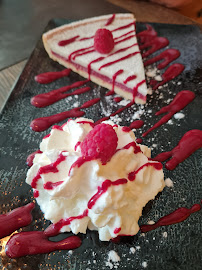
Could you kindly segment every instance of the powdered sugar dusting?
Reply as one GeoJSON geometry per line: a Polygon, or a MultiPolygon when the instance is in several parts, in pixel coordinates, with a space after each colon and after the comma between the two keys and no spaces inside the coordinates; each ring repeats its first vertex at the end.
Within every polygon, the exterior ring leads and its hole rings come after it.
{"type": "Polygon", "coordinates": [[[105,262],[106,266],[108,266],[110,269],[114,269],[112,268],[118,269],[119,264],[120,260],[120,258],[118,254],[114,250],[110,250],[112,251],[109,251],[108,255],[108,259],[106,263],[105,262]]]}
{"type": "Polygon", "coordinates": [[[156,81],[162,81],[162,77],[159,75],[158,75],[154,77],[156,81]]]}
{"type": "Polygon", "coordinates": [[[173,125],[173,121],[171,119],[167,122],[169,125],[173,125]]]}
{"type": "Polygon", "coordinates": [[[111,250],[108,254],[108,261],[116,262],[120,261],[120,258],[118,254],[113,250],[111,250]]]}
{"type": "Polygon", "coordinates": [[[133,247],[130,248],[130,253],[134,254],[136,251],[137,250],[133,247]]]}
{"type": "Polygon", "coordinates": [[[166,178],[165,181],[165,185],[170,188],[172,188],[174,186],[173,182],[170,178],[166,178]]]}
{"type": "Polygon", "coordinates": [[[143,263],[142,261],[142,265],[145,269],[147,266],[147,262],[145,260],[143,263]]]}
{"type": "Polygon", "coordinates": [[[118,123],[122,122],[122,118],[121,118],[117,115],[113,116],[111,116],[110,119],[111,120],[116,124],[120,124],[118,123]]]}
{"type": "Polygon", "coordinates": [[[147,222],[149,225],[153,225],[155,222],[152,220],[150,220],[147,222]]]}
{"type": "Polygon", "coordinates": [[[153,78],[157,75],[157,71],[158,71],[156,67],[152,69],[148,69],[147,73],[146,71],[146,76],[152,78],[153,78]]]}
{"type": "Polygon", "coordinates": [[[181,119],[185,117],[186,116],[182,113],[176,113],[175,115],[174,113],[174,118],[177,119],[181,119]]]}
{"type": "Polygon", "coordinates": [[[145,111],[141,109],[140,109],[134,113],[132,117],[133,120],[138,119],[140,119],[140,117],[145,111]]]}
{"type": "Polygon", "coordinates": [[[78,101],[74,103],[73,106],[75,108],[79,106],[79,102],[78,101]]]}
{"type": "Polygon", "coordinates": [[[122,99],[124,100],[121,100],[118,104],[118,105],[125,106],[129,103],[130,103],[130,100],[122,99]]]}

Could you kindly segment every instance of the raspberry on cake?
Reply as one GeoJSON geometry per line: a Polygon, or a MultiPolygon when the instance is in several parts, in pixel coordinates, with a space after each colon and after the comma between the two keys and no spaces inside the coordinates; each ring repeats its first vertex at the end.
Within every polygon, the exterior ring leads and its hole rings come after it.
{"type": "Polygon", "coordinates": [[[100,240],[107,241],[120,235],[135,235],[139,229],[138,220],[142,213],[142,208],[164,188],[164,177],[161,162],[151,161],[151,150],[146,146],[137,144],[134,133],[129,129],[116,125],[111,121],[105,121],[98,125],[94,125],[93,120],[82,118],[69,121],[63,125],[53,127],[49,135],[44,137],[40,145],[41,153],[37,153],[33,161],[33,165],[29,170],[27,174],[26,182],[32,186],[37,201],[44,213],[46,219],[51,220],[53,229],[59,232],[71,231],[76,234],[80,233],[86,233],[87,229],[98,231],[100,240]]]}
{"type": "Polygon", "coordinates": [[[146,96],[148,92],[145,79],[144,68],[141,55],[137,41],[136,34],[135,19],[133,15],[127,13],[125,14],[120,14],[106,15],[87,19],[67,24],[49,31],[43,35],[43,40],[44,46],[47,52],[52,59],[69,68],[81,75],[106,88],[122,96],[127,99],[133,100],[137,103],[146,103],[146,96]]]}
{"type": "Polygon", "coordinates": [[[114,46],[114,41],[113,36],[110,30],[104,28],[102,29],[98,29],[95,34],[94,39],[94,49],[100,53],[103,54],[107,54],[111,52],[113,50],[114,46]]]}

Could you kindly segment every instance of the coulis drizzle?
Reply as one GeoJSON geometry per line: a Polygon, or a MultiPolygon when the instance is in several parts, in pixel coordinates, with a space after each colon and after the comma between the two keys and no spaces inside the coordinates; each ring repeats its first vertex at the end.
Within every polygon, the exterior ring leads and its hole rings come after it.
{"type": "Polygon", "coordinates": [[[112,25],[112,21],[113,22],[115,18],[115,14],[113,14],[107,21],[105,25],[106,26],[110,25],[111,23],[112,25]]]}
{"type": "Polygon", "coordinates": [[[69,96],[82,94],[90,90],[90,87],[85,87],[74,90],[72,93],[64,93],[67,92],[74,88],[82,86],[87,82],[89,81],[87,80],[83,80],[85,81],[79,81],[67,86],[64,86],[60,88],[52,90],[46,93],[39,94],[35,96],[31,99],[31,104],[36,107],[45,107],[50,105],[60,100],[69,96]]]}
{"type": "Polygon", "coordinates": [[[33,161],[36,154],[41,153],[43,153],[39,150],[38,150],[34,152],[29,155],[28,156],[26,162],[26,163],[30,168],[33,164],[33,161]]]}
{"type": "Polygon", "coordinates": [[[158,87],[163,85],[169,81],[172,80],[178,76],[182,73],[184,69],[184,65],[183,65],[179,63],[175,63],[171,65],[165,70],[165,71],[162,75],[163,80],[159,82],[160,81],[152,80],[150,82],[151,87],[152,85],[153,90],[156,90],[158,87]]]}
{"type": "Polygon", "coordinates": [[[160,54],[149,59],[144,62],[144,66],[146,66],[150,65],[159,61],[160,61],[162,62],[158,64],[157,67],[159,70],[164,68],[169,65],[169,64],[180,56],[180,54],[179,50],[174,49],[170,48],[172,49],[167,49],[160,53],[160,54]],[[161,61],[162,59],[164,61],[161,61]]]}
{"type": "Polygon", "coordinates": [[[183,207],[179,208],[173,212],[159,219],[156,223],[149,225],[150,224],[142,225],[140,227],[140,231],[144,233],[147,232],[151,231],[159,227],[164,226],[170,225],[174,224],[179,223],[187,219],[191,214],[201,210],[201,205],[199,204],[194,204],[190,209],[188,208],[183,207]]]}
{"type": "Polygon", "coordinates": [[[186,132],[180,140],[177,146],[170,151],[161,153],[154,158],[155,159],[152,159],[157,161],[162,162],[170,158],[171,156],[170,160],[166,162],[165,166],[168,170],[172,170],[176,168],[177,164],[178,165],[186,159],[193,153],[202,147],[202,130],[191,130],[187,132],[186,132]]]}
{"type": "Polygon", "coordinates": [[[34,203],[30,203],[26,205],[13,210],[12,211],[5,214],[0,215],[0,229],[1,227],[0,234],[0,238],[3,238],[10,235],[12,233],[22,227],[29,225],[32,221],[32,217],[31,212],[35,206],[35,204],[34,203]]]}
{"type": "Polygon", "coordinates": [[[11,237],[7,243],[5,248],[6,252],[6,255],[11,258],[16,258],[28,255],[42,254],[47,253],[58,250],[71,250],[77,248],[81,245],[81,239],[77,236],[72,236],[68,237],[63,240],[56,242],[51,241],[49,240],[47,235],[42,231],[28,231],[26,232],[22,232],[15,234],[11,237]]]}
{"type": "Polygon", "coordinates": [[[136,120],[132,122],[129,127],[131,129],[137,129],[141,128],[144,124],[144,121],[142,120],[136,120]]]}
{"type": "Polygon", "coordinates": [[[174,98],[172,102],[168,105],[164,107],[154,115],[159,115],[164,113],[168,113],[162,117],[159,121],[142,135],[143,137],[147,136],[150,132],[159,127],[170,120],[174,114],[178,112],[184,108],[190,103],[192,102],[195,97],[195,94],[192,92],[188,90],[182,90],[184,91],[180,91],[174,98]]]}
{"type": "Polygon", "coordinates": [[[58,79],[69,75],[71,71],[71,69],[65,69],[61,71],[52,72],[42,73],[38,75],[35,76],[35,81],[41,84],[47,84],[52,82],[58,79]]]}

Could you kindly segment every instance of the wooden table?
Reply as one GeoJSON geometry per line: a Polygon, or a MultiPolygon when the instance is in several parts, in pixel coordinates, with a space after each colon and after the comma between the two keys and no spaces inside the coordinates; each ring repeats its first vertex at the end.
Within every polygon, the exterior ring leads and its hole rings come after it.
{"type": "MultiPolygon", "coordinates": [[[[170,23],[175,24],[192,24],[197,23],[189,18],[184,16],[177,12],[159,5],[147,2],[142,1],[126,0],[107,0],[115,5],[116,5],[124,8],[130,12],[134,13],[138,21],[142,22],[146,21],[149,22],[170,23]]],[[[18,78],[25,65],[27,60],[24,60],[7,68],[1,71],[0,72],[0,111],[1,111],[13,88],[14,83],[18,78]]]]}

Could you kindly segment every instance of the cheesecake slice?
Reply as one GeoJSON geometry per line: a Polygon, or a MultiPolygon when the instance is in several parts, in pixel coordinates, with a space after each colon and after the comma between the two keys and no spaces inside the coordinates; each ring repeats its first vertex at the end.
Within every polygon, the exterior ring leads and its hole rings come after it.
{"type": "Polygon", "coordinates": [[[136,28],[135,19],[132,14],[113,14],[86,19],[61,26],[43,34],[43,40],[44,46],[50,58],[71,69],[82,76],[89,79],[97,84],[102,86],[122,96],[127,99],[133,100],[137,103],[143,104],[146,102],[147,88],[145,79],[144,68],[141,55],[136,36],[136,28]]]}

